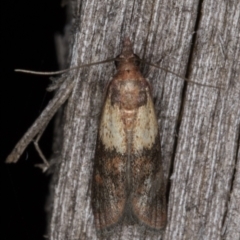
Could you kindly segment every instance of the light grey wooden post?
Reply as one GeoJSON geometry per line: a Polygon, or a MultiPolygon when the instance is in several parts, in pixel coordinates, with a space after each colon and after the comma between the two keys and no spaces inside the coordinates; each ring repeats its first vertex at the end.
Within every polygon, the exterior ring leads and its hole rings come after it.
{"type": "MultiPolygon", "coordinates": [[[[63,49],[69,52],[68,62],[72,66],[103,60],[117,56],[121,49],[123,37],[129,36],[134,44],[135,53],[149,62],[155,63],[199,83],[217,86],[218,88],[205,87],[185,82],[172,74],[156,68],[145,66],[142,71],[152,84],[153,96],[159,121],[164,171],[168,190],[168,224],[163,234],[153,236],[137,232],[134,227],[124,228],[118,239],[164,239],[168,240],[193,239],[226,239],[237,240],[240,236],[240,159],[239,155],[240,123],[240,5],[239,0],[225,1],[208,0],[204,1],[195,0],[123,1],[99,1],[71,0],[69,14],[72,18],[71,29],[67,31],[65,38],[58,37],[59,58],[62,66],[67,62],[63,49]]],[[[14,158],[18,156],[31,139],[40,131],[36,124],[42,129],[53,115],[50,110],[56,108],[56,102],[68,100],[58,116],[55,129],[54,156],[55,170],[51,187],[51,196],[48,202],[49,216],[48,236],[51,240],[96,239],[90,200],[92,166],[94,155],[99,115],[104,97],[104,89],[114,72],[114,63],[107,63],[77,70],[65,74],[65,79],[51,104],[25,136],[15,153],[14,158]]]]}

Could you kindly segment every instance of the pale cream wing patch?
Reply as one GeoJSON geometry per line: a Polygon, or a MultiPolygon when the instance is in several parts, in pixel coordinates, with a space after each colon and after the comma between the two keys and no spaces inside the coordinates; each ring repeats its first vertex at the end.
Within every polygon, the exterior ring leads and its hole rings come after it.
{"type": "Polygon", "coordinates": [[[127,149],[126,144],[126,134],[124,130],[124,124],[121,118],[121,113],[118,105],[117,104],[113,105],[112,106],[110,97],[108,97],[105,102],[103,110],[99,129],[100,129],[99,135],[102,142],[106,150],[111,150],[115,149],[118,152],[122,154],[126,153],[127,149]]]}
{"type": "Polygon", "coordinates": [[[150,149],[151,149],[155,142],[156,137],[158,133],[158,124],[156,116],[153,102],[148,89],[147,90],[147,104],[142,106],[138,108],[136,119],[136,123],[133,132],[133,151],[136,153],[143,150],[143,148],[150,149]]]}

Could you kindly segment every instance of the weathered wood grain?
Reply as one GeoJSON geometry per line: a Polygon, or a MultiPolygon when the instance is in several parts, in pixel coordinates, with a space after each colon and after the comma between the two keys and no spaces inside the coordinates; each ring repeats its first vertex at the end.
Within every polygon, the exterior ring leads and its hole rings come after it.
{"type": "MultiPolygon", "coordinates": [[[[238,0],[226,1],[207,0],[202,2],[197,0],[162,1],[111,1],[107,0],[97,1],[74,0],[69,2],[70,6],[69,14],[72,18],[71,29],[58,46],[61,66],[67,63],[61,50],[68,49],[70,66],[74,66],[114,57],[119,54],[123,38],[128,35],[134,44],[135,53],[147,61],[158,64],[192,80],[222,88],[209,88],[187,83],[175,76],[162,70],[143,65],[143,72],[152,85],[155,104],[159,121],[163,161],[168,192],[168,224],[165,233],[152,235],[139,233],[134,227],[124,229],[121,233],[116,233],[117,239],[227,239],[238,240],[240,235],[240,159],[239,155],[240,105],[240,4],[238,0]]],[[[49,203],[49,228],[48,237],[53,240],[72,239],[96,239],[90,200],[91,178],[99,114],[103,103],[104,89],[114,72],[114,63],[107,63],[75,71],[73,90],[63,111],[59,116],[56,126],[55,151],[54,160],[56,167],[51,187],[52,191],[49,203]]]]}

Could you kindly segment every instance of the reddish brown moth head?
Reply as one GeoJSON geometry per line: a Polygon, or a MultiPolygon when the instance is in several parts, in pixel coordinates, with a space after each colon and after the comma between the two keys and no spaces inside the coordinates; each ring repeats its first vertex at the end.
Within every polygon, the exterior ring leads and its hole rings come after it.
{"type": "Polygon", "coordinates": [[[150,230],[161,230],[166,226],[167,216],[165,190],[162,168],[160,148],[160,141],[157,120],[148,81],[142,75],[138,67],[139,63],[138,57],[133,53],[131,41],[127,38],[124,40],[122,53],[116,58],[117,72],[109,84],[102,110],[98,133],[93,173],[92,188],[92,205],[96,228],[100,231],[107,229],[111,229],[119,225],[124,225],[137,224],[150,230]]]}

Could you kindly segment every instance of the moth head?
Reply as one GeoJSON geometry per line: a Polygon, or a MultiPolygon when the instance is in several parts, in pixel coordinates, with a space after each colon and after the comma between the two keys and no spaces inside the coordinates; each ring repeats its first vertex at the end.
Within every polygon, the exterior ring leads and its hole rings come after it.
{"type": "Polygon", "coordinates": [[[120,65],[128,63],[134,64],[135,66],[139,66],[140,64],[140,60],[139,56],[133,53],[132,55],[127,58],[121,54],[116,57],[115,61],[115,65],[117,69],[118,69],[120,65]]]}

